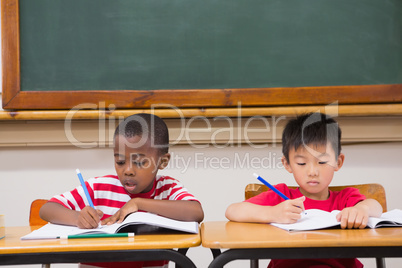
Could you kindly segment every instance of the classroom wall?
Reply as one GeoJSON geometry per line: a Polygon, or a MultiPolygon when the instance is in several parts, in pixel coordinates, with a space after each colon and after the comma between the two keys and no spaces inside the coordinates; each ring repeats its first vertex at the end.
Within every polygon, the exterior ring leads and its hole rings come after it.
{"type": "MultiPolygon", "coordinates": [[[[289,184],[293,183],[292,175],[287,173],[282,166],[280,161],[281,153],[281,144],[275,143],[260,144],[259,148],[244,144],[218,147],[209,145],[200,146],[176,145],[171,148],[172,160],[168,168],[160,172],[179,179],[193,193],[201,200],[205,213],[205,221],[218,221],[225,220],[224,213],[227,206],[231,203],[240,201],[244,199],[244,187],[249,183],[256,183],[251,173],[255,172],[275,183],[285,182],[289,184]]],[[[84,149],[71,146],[35,146],[11,147],[0,147],[0,214],[6,214],[6,226],[28,225],[29,204],[36,198],[49,198],[53,195],[72,188],[78,185],[75,169],[80,168],[85,178],[114,173],[112,149],[107,147],[101,148],[84,149]]],[[[381,183],[386,189],[388,205],[388,209],[402,208],[401,183],[401,176],[402,142],[389,142],[387,143],[367,143],[343,145],[343,151],[346,156],[345,163],[341,170],[336,173],[332,185],[354,184],[376,182],[381,183]]],[[[207,267],[213,256],[208,249],[199,247],[190,249],[188,253],[198,267],[207,267]]],[[[398,267],[402,265],[402,259],[387,259],[387,267],[398,267]]],[[[247,261],[236,261],[226,266],[231,268],[246,267],[247,261]]],[[[362,259],[368,268],[375,267],[374,259],[362,259]]],[[[77,264],[56,264],[51,267],[77,267],[77,264]]],[[[26,265],[20,267],[41,267],[38,265],[26,265]]],[[[261,267],[265,267],[266,261],[261,261],[261,267]]]]}
{"type": "MultiPolygon", "coordinates": [[[[29,204],[36,198],[49,198],[53,195],[72,188],[78,185],[75,173],[75,168],[80,168],[85,178],[114,173],[112,152],[110,148],[100,148],[84,149],[71,146],[31,146],[18,146],[0,147],[0,214],[4,214],[6,218],[6,226],[15,226],[28,225],[29,204]]],[[[161,172],[181,180],[187,188],[201,200],[205,213],[205,221],[216,221],[225,220],[224,213],[227,206],[231,203],[243,200],[245,184],[256,183],[251,173],[256,172],[268,179],[273,183],[283,182],[292,184],[293,180],[291,175],[286,172],[280,164],[281,150],[281,145],[269,143],[263,148],[257,148],[247,145],[228,146],[221,148],[210,146],[203,148],[197,148],[187,145],[176,145],[171,148],[172,161],[167,169],[161,172]]],[[[344,145],[343,150],[346,156],[345,164],[340,171],[336,173],[332,185],[338,185],[377,182],[384,186],[387,194],[388,209],[402,208],[401,177],[402,141],[382,143],[365,143],[344,145]]],[[[198,267],[207,267],[212,258],[212,254],[205,248],[199,247],[190,249],[188,254],[198,267]]],[[[401,267],[402,259],[386,259],[388,267],[401,267]]],[[[246,267],[247,261],[236,261],[226,266],[231,268],[246,267]]],[[[371,259],[361,259],[367,268],[375,267],[375,262],[371,259]]],[[[77,264],[53,264],[52,267],[77,267],[77,264]]],[[[22,265],[20,266],[2,266],[6,267],[40,267],[40,265],[22,265]]],[[[265,267],[266,261],[260,261],[260,267],[265,267]]],[[[0,97],[2,88],[0,75],[0,97]]],[[[0,129],[4,126],[0,123],[0,129]]]]}

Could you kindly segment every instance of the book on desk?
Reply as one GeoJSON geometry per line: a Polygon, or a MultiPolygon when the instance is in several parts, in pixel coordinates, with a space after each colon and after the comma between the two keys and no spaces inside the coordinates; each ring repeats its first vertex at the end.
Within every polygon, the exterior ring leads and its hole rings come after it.
{"type": "MultiPolygon", "coordinates": [[[[329,212],[317,209],[310,209],[305,211],[306,213],[300,220],[295,223],[288,224],[272,223],[270,224],[272,225],[285,230],[290,231],[304,231],[340,227],[340,222],[337,221],[336,216],[340,211],[336,210],[329,212]]],[[[402,210],[396,209],[383,213],[380,218],[370,217],[366,228],[393,227],[402,227],[402,210]]]]}
{"type": "Polygon", "coordinates": [[[95,229],[83,229],[73,226],[62,225],[49,223],[38,229],[22,237],[21,240],[48,239],[73,238],[81,238],[98,237],[102,235],[104,237],[109,235],[114,237],[114,234],[151,234],[156,233],[160,234],[169,233],[191,233],[195,234],[198,233],[198,222],[192,222],[180,221],[145,212],[136,212],[131,214],[130,214],[125,218],[123,222],[100,226],[95,229]]]}

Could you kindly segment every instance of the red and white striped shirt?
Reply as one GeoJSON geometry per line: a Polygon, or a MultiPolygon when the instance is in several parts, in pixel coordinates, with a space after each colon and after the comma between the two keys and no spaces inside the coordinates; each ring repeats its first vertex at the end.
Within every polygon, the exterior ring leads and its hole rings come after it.
{"type": "MultiPolygon", "coordinates": [[[[136,197],[163,200],[181,200],[196,201],[200,201],[187,191],[179,181],[168,176],[157,175],[152,188],[148,193],[131,194],[126,191],[116,175],[107,175],[107,176],[91,178],[86,181],[86,186],[96,209],[102,210],[104,214],[102,220],[114,215],[119,209],[131,199],[136,197]]],[[[82,186],[79,186],[73,190],[53,197],[49,201],[58,203],[69,209],[79,211],[89,205],[82,186]]],[[[167,267],[167,261],[158,261],[154,262],[104,263],[90,263],[99,267],[117,267],[122,268],[126,265],[131,268],[138,267],[167,267]]]]}
{"type": "MultiPolygon", "coordinates": [[[[86,186],[96,209],[100,209],[104,214],[102,220],[113,215],[125,204],[130,200],[137,197],[162,200],[184,200],[199,201],[183,187],[183,185],[177,180],[168,176],[162,176],[158,175],[154,181],[153,187],[148,193],[131,194],[126,191],[116,175],[107,175],[107,176],[91,178],[86,181],[86,186]]],[[[89,205],[84,192],[82,186],[79,186],[71,191],[55,196],[50,199],[51,202],[56,202],[70,209],[78,211],[89,205]]]]}

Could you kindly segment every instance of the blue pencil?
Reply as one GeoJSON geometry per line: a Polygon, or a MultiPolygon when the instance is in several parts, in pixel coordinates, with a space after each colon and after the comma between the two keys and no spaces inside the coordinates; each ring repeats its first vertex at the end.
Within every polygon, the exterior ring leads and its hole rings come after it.
{"type": "Polygon", "coordinates": [[[95,209],[94,205],[90,196],[88,190],[81,174],[79,170],[80,169],[76,169],[76,173],[77,173],[79,179],[85,194],[88,202],[91,207],[95,209]]]}
{"type": "MultiPolygon", "coordinates": [[[[265,180],[257,174],[255,172],[253,175],[260,181],[265,185],[268,187],[277,194],[285,200],[288,200],[289,198],[277,189],[272,185],[265,180]]],[[[304,214],[306,215],[307,214],[304,210],[304,214]]]]}
{"type": "Polygon", "coordinates": [[[286,200],[290,199],[286,196],[272,185],[265,180],[261,177],[255,173],[253,175],[260,181],[265,185],[275,192],[277,194],[285,200],[286,200]]]}

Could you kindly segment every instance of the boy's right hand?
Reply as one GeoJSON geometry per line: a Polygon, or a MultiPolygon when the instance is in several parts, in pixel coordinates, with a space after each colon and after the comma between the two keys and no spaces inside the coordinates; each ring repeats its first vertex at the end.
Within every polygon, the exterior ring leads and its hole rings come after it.
{"type": "Polygon", "coordinates": [[[90,229],[97,228],[104,213],[100,210],[96,210],[90,206],[86,206],[78,213],[77,224],[76,224],[78,228],[85,229],[90,229]]]}
{"type": "Polygon", "coordinates": [[[283,202],[271,208],[275,209],[274,210],[274,213],[277,217],[275,221],[277,223],[294,223],[298,221],[301,217],[301,213],[305,210],[304,207],[303,203],[305,200],[305,196],[304,196],[294,199],[290,199],[283,202]]]}

